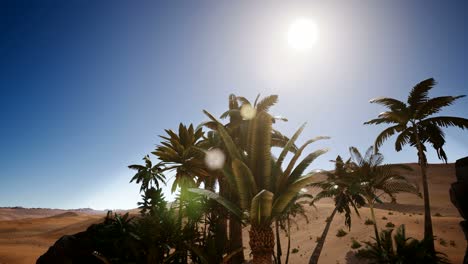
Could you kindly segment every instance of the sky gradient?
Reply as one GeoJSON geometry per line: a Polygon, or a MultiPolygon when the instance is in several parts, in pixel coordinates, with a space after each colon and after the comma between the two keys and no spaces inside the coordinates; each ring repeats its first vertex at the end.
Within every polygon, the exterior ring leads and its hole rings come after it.
{"type": "MultiPolygon", "coordinates": [[[[218,116],[227,109],[227,97],[231,93],[254,99],[257,94],[279,94],[279,103],[270,111],[288,118],[290,122],[278,124],[277,128],[289,136],[304,122],[308,123],[301,141],[320,135],[332,136],[330,140],[312,145],[309,150],[327,146],[331,151],[315,162],[310,168],[330,168],[329,160],[339,154],[348,158],[348,146],[355,146],[362,150],[371,145],[383,126],[363,126],[363,122],[374,117],[384,109],[368,103],[369,99],[380,96],[387,96],[404,100],[412,86],[424,79],[433,77],[439,82],[430,96],[468,94],[468,7],[466,3],[434,1],[290,1],[286,2],[262,1],[188,1],[184,2],[140,1],[75,1],[60,2],[44,1],[1,1],[0,6],[0,183],[0,206],[12,206],[66,208],[92,207],[97,209],[134,208],[139,198],[138,186],[128,183],[133,174],[128,165],[141,162],[141,158],[154,149],[165,129],[176,129],[180,122],[197,124],[207,119],[202,112],[203,108],[218,116]],[[289,25],[298,17],[310,18],[316,22],[320,30],[319,40],[309,52],[301,53],[288,48],[286,36],[289,25]]],[[[446,151],[450,162],[468,155],[468,137],[466,131],[447,129],[446,151]]],[[[416,162],[416,150],[407,147],[399,153],[395,152],[392,138],[381,148],[387,162],[416,162]]],[[[468,99],[464,98],[441,114],[468,117],[468,99]]],[[[439,162],[434,151],[429,150],[429,162],[439,162]]]]}

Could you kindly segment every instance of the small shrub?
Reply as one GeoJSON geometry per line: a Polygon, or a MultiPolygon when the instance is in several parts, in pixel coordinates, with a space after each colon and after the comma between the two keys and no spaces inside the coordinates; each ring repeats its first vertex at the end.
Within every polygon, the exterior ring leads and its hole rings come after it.
{"type": "Polygon", "coordinates": [[[389,215],[393,215],[393,212],[389,211],[388,214],[389,215]]]}
{"type": "Polygon", "coordinates": [[[375,223],[370,219],[366,219],[365,223],[363,224],[368,225],[372,225],[375,223]]]}
{"type": "Polygon", "coordinates": [[[361,247],[362,246],[359,242],[354,239],[352,241],[351,248],[353,249],[357,249],[361,247]]]}
{"type": "Polygon", "coordinates": [[[318,243],[320,239],[320,237],[316,237],[316,241],[314,242],[318,243]]]}
{"type": "Polygon", "coordinates": [[[390,228],[394,228],[395,226],[396,225],[391,222],[387,222],[386,226],[384,227],[390,228]]]}
{"type": "Polygon", "coordinates": [[[398,263],[426,263],[449,264],[449,262],[446,255],[440,252],[430,252],[429,245],[425,240],[418,240],[406,236],[404,225],[403,225],[396,229],[396,234],[392,235],[394,229],[383,230],[380,234],[379,243],[377,241],[371,242],[365,242],[365,247],[357,251],[356,257],[360,259],[365,259],[371,263],[387,263],[391,264],[398,263]]]}
{"type": "Polygon", "coordinates": [[[439,244],[445,247],[447,246],[447,241],[442,238],[439,239],[439,244]]]}
{"type": "Polygon", "coordinates": [[[388,220],[388,218],[384,216],[383,215],[382,220],[388,220]]]}
{"type": "Polygon", "coordinates": [[[338,237],[342,237],[348,234],[347,233],[347,232],[342,229],[339,229],[337,232],[336,236],[338,237]]]}
{"type": "Polygon", "coordinates": [[[441,217],[443,216],[439,213],[434,214],[435,217],[441,217]]]}
{"type": "Polygon", "coordinates": [[[295,248],[293,248],[291,252],[293,254],[300,252],[299,251],[299,249],[295,248]]]}
{"type": "Polygon", "coordinates": [[[456,247],[456,244],[454,240],[450,240],[449,244],[451,245],[449,246],[456,247]]]}

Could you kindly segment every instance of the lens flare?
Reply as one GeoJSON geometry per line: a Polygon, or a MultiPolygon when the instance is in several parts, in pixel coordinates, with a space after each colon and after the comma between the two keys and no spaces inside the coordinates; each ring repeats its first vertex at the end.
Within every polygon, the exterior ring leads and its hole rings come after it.
{"type": "Polygon", "coordinates": [[[256,109],[249,104],[244,104],[241,108],[240,113],[243,119],[245,120],[249,120],[253,119],[256,115],[256,109]]]}
{"type": "Polygon", "coordinates": [[[211,170],[214,170],[223,168],[226,159],[225,155],[222,150],[215,148],[216,149],[211,149],[206,152],[205,157],[205,163],[207,167],[211,170]]]}

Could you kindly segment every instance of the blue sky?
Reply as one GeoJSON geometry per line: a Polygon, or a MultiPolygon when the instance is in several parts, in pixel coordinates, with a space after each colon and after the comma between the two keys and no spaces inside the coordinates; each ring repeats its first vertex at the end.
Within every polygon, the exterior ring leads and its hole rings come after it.
{"type": "MultiPolygon", "coordinates": [[[[163,2],[159,1],[99,1],[54,2],[48,1],[12,1],[0,3],[0,198],[0,206],[12,206],[68,208],[88,207],[99,208],[134,208],[139,197],[137,185],[127,183],[132,175],[126,165],[140,162],[144,155],[152,151],[166,128],[176,128],[179,122],[197,124],[205,120],[202,108],[219,116],[227,107],[227,98],[230,93],[254,98],[259,92],[263,95],[278,94],[280,101],[271,112],[287,117],[289,122],[277,125],[279,129],[290,135],[304,122],[309,123],[301,140],[320,135],[332,136],[330,140],[319,143],[309,148],[329,147],[331,151],[313,164],[314,168],[330,168],[329,160],[339,154],[347,156],[349,146],[355,146],[363,150],[372,144],[381,127],[362,126],[363,122],[375,116],[384,109],[368,103],[372,97],[383,96],[405,99],[411,87],[423,79],[434,77],[439,83],[431,96],[468,94],[468,19],[466,15],[468,7],[465,3],[434,1],[268,1],[196,1],[163,2]],[[320,29],[320,39],[310,51],[301,53],[288,48],[286,34],[289,26],[298,16],[313,19],[320,29]]],[[[448,128],[446,150],[450,162],[468,154],[467,132],[448,128]]],[[[416,151],[408,147],[397,154],[390,139],[382,149],[387,162],[416,162],[416,151]]],[[[441,114],[468,117],[468,99],[464,98],[441,114]]],[[[439,162],[432,151],[428,154],[430,162],[439,162]]]]}

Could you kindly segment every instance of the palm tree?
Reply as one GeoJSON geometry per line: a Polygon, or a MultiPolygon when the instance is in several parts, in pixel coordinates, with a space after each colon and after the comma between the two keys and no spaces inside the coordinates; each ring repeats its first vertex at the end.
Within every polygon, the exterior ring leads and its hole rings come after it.
{"type": "Polygon", "coordinates": [[[174,170],[176,171],[175,179],[170,191],[174,192],[180,186],[182,194],[187,188],[196,186],[203,181],[203,179],[210,176],[203,159],[203,154],[196,148],[200,143],[203,136],[203,132],[201,128],[195,130],[192,124],[188,127],[180,123],[178,133],[167,129],[165,131],[169,136],[159,136],[164,139],[152,154],[156,155],[163,163],[165,165],[164,172],[174,170]]]}
{"type": "Polygon", "coordinates": [[[140,192],[144,192],[153,187],[159,188],[159,182],[165,183],[165,177],[163,173],[163,166],[161,162],[153,166],[151,160],[147,154],[143,159],[145,161],[145,165],[132,165],[128,166],[129,168],[138,171],[131,180],[130,182],[136,181],[137,184],[141,184],[140,192]]]}
{"type": "MultiPolygon", "coordinates": [[[[248,148],[247,136],[249,123],[249,118],[246,118],[246,114],[257,114],[261,112],[268,112],[271,107],[277,103],[278,99],[278,95],[270,95],[260,100],[259,94],[252,105],[246,98],[230,94],[228,102],[228,110],[222,114],[220,118],[229,118],[229,122],[224,126],[238,148],[246,151],[248,148]]],[[[242,233],[242,224],[233,216],[229,218],[229,243],[231,252],[238,251],[230,260],[231,263],[244,263],[244,258],[243,251],[237,249],[243,248],[242,233]]],[[[217,123],[211,120],[200,125],[213,129],[207,133],[201,145],[203,149],[219,148],[227,152],[217,130],[217,123]]],[[[230,186],[221,173],[211,172],[221,177],[216,177],[219,184],[219,194],[223,197],[228,199],[239,207],[239,198],[235,191],[231,191],[235,188],[230,186]]],[[[271,138],[272,146],[282,147],[287,143],[289,139],[278,131],[273,129],[271,138]]],[[[284,118],[280,117],[274,117],[271,122],[274,123],[278,120],[288,121],[284,118]]],[[[227,156],[226,164],[231,164],[231,160],[227,156]]],[[[290,150],[294,151],[297,149],[294,145],[290,150]]]]}
{"type": "Polygon", "coordinates": [[[395,193],[405,192],[419,194],[419,191],[416,185],[411,183],[403,176],[398,171],[411,171],[412,169],[406,165],[398,164],[383,164],[383,155],[375,152],[373,146],[372,146],[367,149],[364,158],[356,147],[350,147],[351,159],[351,172],[359,181],[359,185],[360,191],[366,200],[371,212],[371,216],[373,223],[376,240],[378,243],[379,239],[379,234],[374,209],[376,202],[381,203],[380,197],[387,194],[393,199],[395,193]]]}
{"type": "Polygon", "coordinates": [[[335,170],[332,172],[326,172],[327,180],[312,184],[313,187],[318,187],[322,189],[315,197],[310,205],[324,198],[333,198],[335,203],[335,207],[331,214],[327,219],[325,228],[309,260],[309,264],[317,264],[322,250],[330,227],[336,212],[345,213],[345,224],[350,230],[351,226],[351,212],[353,208],[359,217],[359,213],[358,208],[365,204],[365,200],[360,191],[358,178],[353,177],[350,168],[350,160],[344,162],[342,158],[339,155],[334,162],[335,164],[335,170]]]}
{"type": "MultiPolygon", "coordinates": [[[[326,150],[319,150],[307,155],[296,167],[295,164],[305,147],[317,139],[306,142],[295,154],[288,165],[286,171],[282,170],[280,165],[286,154],[290,152],[295,140],[300,135],[301,129],[289,140],[278,159],[274,159],[271,154],[272,140],[272,117],[264,111],[257,113],[249,122],[247,137],[247,150],[239,149],[223,125],[210,114],[205,111],[212,121],[216,122],[218,131],[232,162],[222,170],[230,185],[234,186],[239,196],[241,209],[226,201],[221,203],[238,216],[243,212],[248,213],[248,220],[251,226],[249,233],[250,240],[249,242],[252,252],[254,264],[272,263],[272,256],[274,249],[274,234],[271,226],[275,218],[283,214],[300,189],[314,181],[316,172],[302,174],[315,158],[326,152],[326,150]]],[[[220,201],[224,200],[216,194],[207,190],[191,190],[203,194],[220,201]]]]}
{"type": "Polygon", "coordinates": [[[465,96],[445,96],[430,98],[428,96],[429,91],[436,85],[435,79],[431,78],[421,82],[414,86],[409,95],[406,103],[392,98],[379,98],[371,100],[370,102],[380,104],[390,109],[382,113],[376,118],[364,123],[365,124],[387,124],[392,125],[380,133],[375,140],[375,146],[376,152],[383,142],[394,134],[398,134],[395,144],[396,151],[400,151],[404,145],[409,144],[417,149],[422,178],[424,198],[425,217],[424,232],[424,238],[429,241],[432,251],[434,251],[433,232],[430,208],[430,203],[427,176],[426,142],[431,144],[438,154],[439,159],[447,162],[447,157],[443,147],[445,143],[445,135],[441,128],[453,126],[463,129],[468,128],[468,119],[458,117],[446,116],[433,116],[441,111],[444,107],[452,105],[456,100],[465,96]]]}

